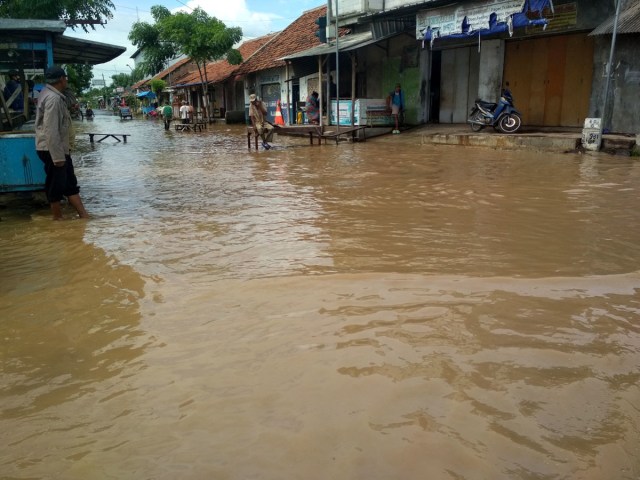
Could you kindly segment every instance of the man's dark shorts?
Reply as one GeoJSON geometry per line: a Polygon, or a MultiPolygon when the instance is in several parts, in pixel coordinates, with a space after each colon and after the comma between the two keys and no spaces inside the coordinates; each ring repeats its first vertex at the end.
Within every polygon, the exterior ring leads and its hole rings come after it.
{"type": "Polygon", "coordinates": [[[65,196],[77,195],[80,190],[74,171],[72,160],[69,154],[64,156],[66,160],[64,166],[60,167],[56,167],[53,163],[52,158],[49,151],[37,151],[39,158],[43,161],[46,175],[45,186],[45,192],[49,203],[61,201],[65,196]]]}

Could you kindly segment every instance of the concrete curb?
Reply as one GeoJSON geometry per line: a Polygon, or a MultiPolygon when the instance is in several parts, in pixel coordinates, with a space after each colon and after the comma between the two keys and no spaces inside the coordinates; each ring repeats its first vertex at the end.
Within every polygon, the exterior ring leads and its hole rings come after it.
{"type": "Polygon", "coordinates": [[[521,149],[525,148],[543,151],[571,151],[576,149],[580,144],[581,139],[570,136],[551,136],[547,135],[543,136],[527,135],[509,135],[488,133],[484,134],[466,134],[462,133],[440,134],[429,134],[423,133],[421,136],[422,140],[422,144],[432,144],[466,146],[506,149],[521,149]]]}

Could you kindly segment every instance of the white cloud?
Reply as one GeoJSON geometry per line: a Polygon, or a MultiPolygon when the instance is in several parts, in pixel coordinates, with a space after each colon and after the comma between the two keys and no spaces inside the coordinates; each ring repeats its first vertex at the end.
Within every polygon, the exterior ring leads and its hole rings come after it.
{"type": "MultiPolygon", "coordinates": [[[[277,13],[266,11],[268,9],[278,9],[277,4],[265,2],[265,11],[250,10],[246,0],[192,0],[185,1],[183,5],[173,9],[175,2],[171,2],[170,11],[189,11],[199,6],[210,15],[216,17],[230,27],[239,26],[242,30],[245,38],[254,38],[272,32],[284,29],[293,19],[284,17],[277,13]]],[[[153,22],[148,6],[139,8],[121,5],[120,0],[116,2],[114,17],[103,27],[98,25],[95,30],[85,33],[79,29],[66,31],[65,35],[83,38],[93,41],[112,44],[127,47],[127,51],[113,61],[94,67],[94,77],[100,78],[103,74],[108,83],[111,76],[117,73],[130,73],[127,63],[133,67],[131,55],[137,50],[128,39],[128,35],[133,23],[137,21],[153,22]]],[[[159,1],[147,4],[152,5],[169,2],[159,1]]],[[[285,14],[292,15],[290,7],[285,14]]],[[[302,11],[302,7],[297,7],[301,10],[294,14],[299,15],[302,11]]]]}
{"type": "Polygon", "coordinates": [[[193,0],[186,2],[186,7],[182,7],[175,10],[188,11],[200,7],[211,16],[215,17],[223,22],[230,27],[238,27],[242,28],[244,36],[248,38],[256,37],[282,28],[276,27],[276,23],[282,20],[281,16],[274,13],[254,11],[250,11],[245,0],[233,0],[226,2],[222,2],[218,0],[193,0]]]}

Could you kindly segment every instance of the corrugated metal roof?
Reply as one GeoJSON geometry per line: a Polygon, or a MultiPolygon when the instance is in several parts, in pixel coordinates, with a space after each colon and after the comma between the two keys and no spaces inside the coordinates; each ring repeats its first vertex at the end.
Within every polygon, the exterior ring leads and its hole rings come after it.
{"type": "MultiPolygon", "coordinates": [[[[340,52],[350,51],[385,40],[392,37],[399,35],[404,32],[394,32],[376,39],[370,31],[365,32],[340,36],[338,44],[338,48],[340,52]]],[[[288,60],[300,58],[324,55],[334,53],[336,49],[336,43],[334,39],[333,41],[299,52],[283,57],[284,60],[288,60]]]]}
{"type": "MultiPolygon", "coordinates": [[[[373,37],[371,32],[362,32],[364,33],[353,34],[342,36],[340,37],[338,45],[340,51],[346,51],[363,46],[364,43],[372,41],[373,37]]],[[[331,42],[318,45],[309,49],[298,52],[282,57],[283,60],[287,60],[305,57],[323,55],[335,52],[336,48],[335,39],[331,42]]]]}
{"type": "MultiPolygon", "coordinates": [[[[640,3],[632,2],[630,6],[620,13],[617,26],[617,33],[621,34],[640,33],[640,3]]],[[[613,15],[595,29],[589,34],[591,36],[609,34],[613,34],[613,27],[615,19],[615,15],[613,15]]]]}
{"type": "Polygon", "coordinates": [[[126,51],[126,47],[96,42],[62,35],[66,28],[65,23],[61,21],[22,19],[0,19],[0,41],[4,47],[0,50],[0,69],[21,67],[28,68],[43,68],[47,66],[47,53],[43,46],[47,33],[52,36],[54,62],[61,64],[71,64],[75,63],[95,65],[108,62],[126,51]],[[16,57],[9,57],[9,53],[14,51],[22,53],[16,57]],[[25,50],[28,46],[29,50],[25,50]]]}

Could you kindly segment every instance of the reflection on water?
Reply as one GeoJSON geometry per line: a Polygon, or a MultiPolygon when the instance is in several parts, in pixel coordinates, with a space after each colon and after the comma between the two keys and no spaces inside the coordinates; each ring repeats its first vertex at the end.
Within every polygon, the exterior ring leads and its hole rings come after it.
{"type": "Polygon", "coordinates": [[[102,116],[79,126],[76,166],[91,221],[50,222],[46,209],[13,205],[0,211],[0,381],[0,478],[280,479],[284,478],[631,479],[639,478],[640,338],[640,225],[637,208],[640,167],[629,158],[562,155],[421,146],[419,136],[407,134],[355,144],[308,146],[306,139],[279,138],[272,151],[248,151],[243,126],[212,125],[205,133],[165,132],[159,123],[102,116]],[[132,134],[127,144],[105,141],[91,146],[83,131],[125,132],[132,134]]]}

